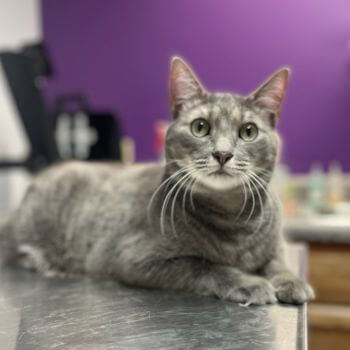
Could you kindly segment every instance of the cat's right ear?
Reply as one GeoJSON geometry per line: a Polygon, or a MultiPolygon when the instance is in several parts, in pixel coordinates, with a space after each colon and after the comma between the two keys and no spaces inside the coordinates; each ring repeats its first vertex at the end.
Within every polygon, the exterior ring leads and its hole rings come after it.
{"type": "Polygon", "coordinates": [[[279,118],[281,107],[284,100],[286,89],[290,74],[290,69],[286,67],[279,70],[275,73],[256,90],[251,94],[248,98],[254,105],[270,113],[270,119],[273,126],[275,125],[279,118]]]}
{"type": "Polygon", "coordinates": [[[170,76],[170,84],[169,88],[170,92],[170,102],[171,110],[173,114],[174,118],[176,118],[180,109],[184,102],[197,97],[203,96],[206,92],[202,85],[187,63],[179,57],[176,56],[171,59],[170,76]]]}

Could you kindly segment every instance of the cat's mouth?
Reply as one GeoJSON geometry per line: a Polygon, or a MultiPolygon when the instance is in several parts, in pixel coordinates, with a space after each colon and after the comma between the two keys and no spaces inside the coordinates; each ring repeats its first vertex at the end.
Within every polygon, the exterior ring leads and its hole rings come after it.
{"type": "Polygon", "coordinates": [[[209,174],[209,176],[213,176],[211,175],[218,176],[231,177],[231,176],[224,168],[220,168],[220,169],[214,171],[209,174]]]}

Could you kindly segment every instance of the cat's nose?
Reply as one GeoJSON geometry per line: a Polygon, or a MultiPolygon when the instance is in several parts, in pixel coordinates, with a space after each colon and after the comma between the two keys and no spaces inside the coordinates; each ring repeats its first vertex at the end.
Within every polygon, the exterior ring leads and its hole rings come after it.
{"type": "Polygon", "coordinates": [[[226,152],[216,151],[212,153],[213,157],[216,159],[221,166],[221,167],[233,157],[233,154],[230,152],[226,152]]]}

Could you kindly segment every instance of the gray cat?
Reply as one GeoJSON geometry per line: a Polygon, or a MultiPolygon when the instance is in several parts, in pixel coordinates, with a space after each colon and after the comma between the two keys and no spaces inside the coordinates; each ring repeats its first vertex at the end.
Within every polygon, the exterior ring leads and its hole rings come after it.
{"type": "Polygon", "coordinates": [[[286,303],[302,303],[314,297],[309,285],[292,274],[284,264],[279,209],[269,190],[269,183],[279,152],[279,138],[275,128],[279,116],[289,74],[289,69],[281,69],[254,92],[246,97],[224,93],[211,93],[205,90],[190,68],[182,59],[175,57],[171,63],[170,86],[170,98],[173,120],[166,134],[166,164],[143,164],[131,166],[71,162],[49,168],[35,178],[19,208],[1,224],[1,247],[3,259],[46,274],[86,274],[99,278],[112,278],[134,286],[180,289],[203,295],[212,295],[239,303],[261,305],[278,301],[286,303]]]}

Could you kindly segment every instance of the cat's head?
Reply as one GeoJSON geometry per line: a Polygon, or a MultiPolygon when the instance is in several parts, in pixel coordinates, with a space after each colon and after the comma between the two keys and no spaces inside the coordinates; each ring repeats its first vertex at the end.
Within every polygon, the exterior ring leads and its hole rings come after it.
{"type": "Polygon", "coordinates": [[[190,68],[182,59],[176,57],[172,59],[170,73],[170,101],[173,117],[173,121],[168,129],[166,139],[166,154],[167,166],[173,174],[177,171],[179,176],[186,176],[183,180],[194,178],[199,182],[207,187],[217,189],[226,189],[235,187],[253,177],[269,177],[275,165],[279,153],[280,143],[276,129],[289,75],[289,69],[285,68],[278,71],[247,97],[229,93],[213,93],[206,90],[190,68]]]}

